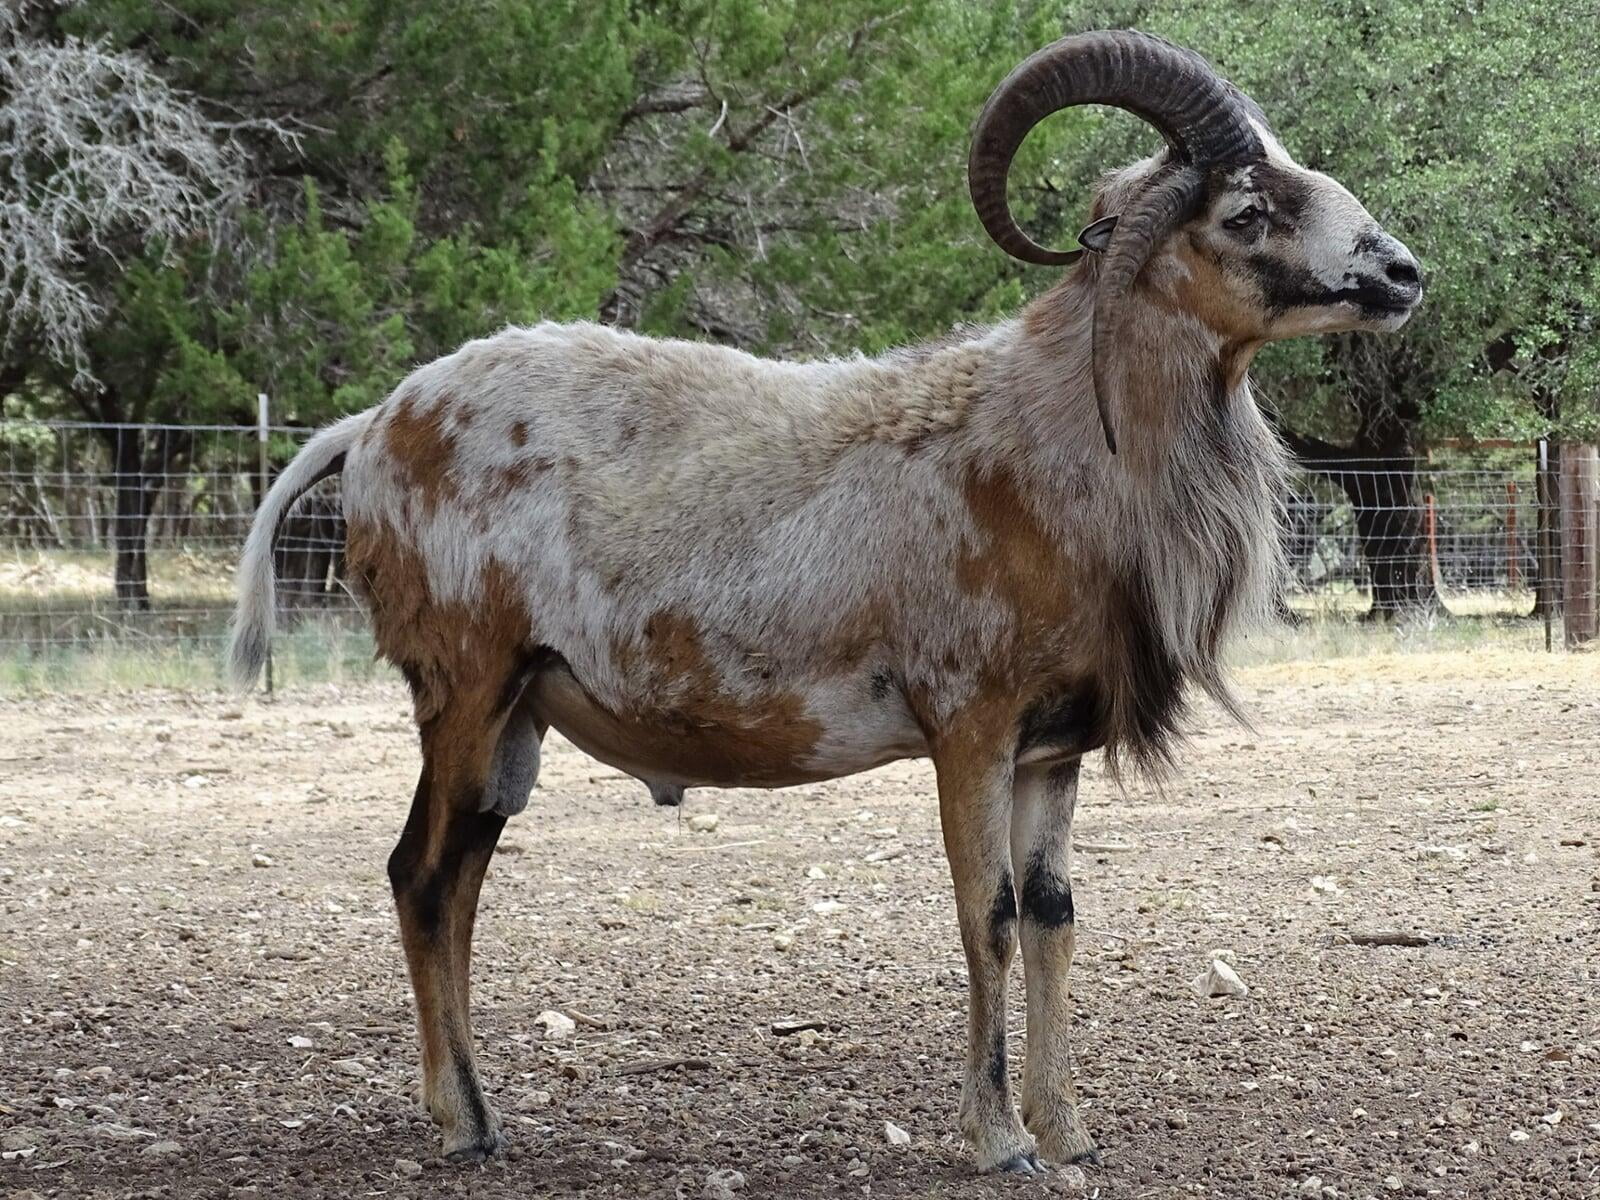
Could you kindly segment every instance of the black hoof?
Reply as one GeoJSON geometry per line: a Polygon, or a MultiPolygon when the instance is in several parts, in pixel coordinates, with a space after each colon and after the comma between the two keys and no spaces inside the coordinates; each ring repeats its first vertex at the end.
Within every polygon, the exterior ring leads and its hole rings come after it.
{"type": "Polygon", "coordinates": [[[497,1131],[488,1138],[451,1152],[446,1155],[446,1161],[459,1164],[475,1164],[480,1163],[502,1152],[506,1146],[505,1138],[497,1131]]]}
{"type": "Polygon", "coordinates": [[[1097,1148],[1091,1148],[1071,1158],[1069,1165],[1090,1166],[1098,1167],[1103,1165],[1102,1158],[1097,1148]]]}
{"type": "Polygon", "coordinates": [[[1039,1162],[1036,1154],[1032,1152],[1019,1153],[998,1165],[997,1170],[1002,1173],[1025,1175],[1031,1175],[1039,1170],[1039,1162]]]}

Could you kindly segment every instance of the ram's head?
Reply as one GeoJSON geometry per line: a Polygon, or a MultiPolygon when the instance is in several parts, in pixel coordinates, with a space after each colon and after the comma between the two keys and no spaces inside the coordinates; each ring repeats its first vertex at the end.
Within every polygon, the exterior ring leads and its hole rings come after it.
{"type": "Polygon", "coordinates": [[[997,87],[977,120],[969,162],[970,191],[983,226],[1006,252],[1026,262],[1064,266],[1092,253],[1095,294],[1093,347],[1096,396],[1108,443],[1115,450],[1110,370],[1131,291],[1146,280],[1213,330],[1223,344],[1246,347],[1300,334],[1400,328],[1422,299],[1422,284],[1417,260],[1338,181],[1294,163],[1274,136],[1260,108],[1193,52],[1138,31],[1108,31],[1069,36],[1033,54],[997,87]],[[1017,226],[1006,201],[1009,166],[1024,137],[1046,116],[1071,106],[1094,103],[1124,108],[1154,125],[1167,143],[1162,153],[1106,176],[1077,250],[1051,250],[1038,245],[1017,226]]]}

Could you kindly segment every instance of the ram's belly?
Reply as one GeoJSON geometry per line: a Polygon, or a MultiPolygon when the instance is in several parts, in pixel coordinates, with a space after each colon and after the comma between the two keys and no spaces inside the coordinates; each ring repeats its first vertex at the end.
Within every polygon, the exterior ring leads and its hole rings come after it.
{"type": "Polygon", "coordinates": [[[671,706],[656,705],[647,697],[618,709],[602,705],[563,664],[544,673],[532,684],[532,701],[540,717],[587,753],[622,770],[653,782],[700,786],[782,787],[840,777],[899,759],[927,754],[925,738],[898,694],[872,688],[870,680],[843,679],[815,685],[802,695],[740,701],[718,696],[671,706]]]}

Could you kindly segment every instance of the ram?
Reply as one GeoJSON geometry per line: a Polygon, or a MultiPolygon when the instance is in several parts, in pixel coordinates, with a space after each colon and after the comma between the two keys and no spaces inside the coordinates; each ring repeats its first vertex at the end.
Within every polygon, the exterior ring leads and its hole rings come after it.
{"type": "Polygon", "coordinates": [[[981,1167],[1031,1172],[1040,1161],[1098,1160],[1076,1106],[1069,1057],[1068,969],[1075,949],[1069,839],[1082,755],[1102,748],[1110,764],[1160,771],[1172,758],[1190,685],[1229,702],[1218,654],[1229,631],[1273,596],[1284,453],[1253,401],[1246,368],[1265,342],[1300,334],[1399,328],[1422,297],[1417,261],[1341,185],[1290,160],[1257,107],[1193,53],[1138,32],[1072,35],[1035,53],[998,87],[976,122],[968,179],[980,221],[1004,250],[1025,261],[1073,268],[1015,318],[879,357],[781,363],[710,345],[649,339],[583,322],[510,329],[416,370],[380,405],[320,432],[278,480],[258,513],[242,560],[232,664],[246,683],[261,665],[273,617],[272,534],[313,482],[342,470],[348,570],[368,606],[378,648],[410,681],[423,761],[412,807],[389,867],[420,1025],[424,1096],[451,1156],[488,1155],[502,1138],[474,1065],[467,974],[479,887],[504,823],[526,805],[547,728],[671,796],[682,786],[783,787],[842,776],[902,758],[930,756],[969,978],[969,1032],[960,1122],[981,1167]],[[1005,202],[1008,167],[1025,134],[1051,112],[1086,103],[1121,106],[1153,124],[1166,148],[1103,179],[1079,250],[1045,251],[1018,229],[1005,202]],[[1008,1087],[1005,982],[1019,940],[1026,974],[1027,1037],[1019,1119],[1008,1087]]]}

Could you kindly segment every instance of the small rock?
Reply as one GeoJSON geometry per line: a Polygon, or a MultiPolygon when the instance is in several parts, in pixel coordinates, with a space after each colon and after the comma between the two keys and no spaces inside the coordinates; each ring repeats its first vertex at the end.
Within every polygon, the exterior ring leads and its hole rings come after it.
{"type": "Polygon", "coordinates": [[[1305,1197],[1321,1197],[1322,1181],[1319,1176],[1309,1176],[1298,1186],[1298,1193],[1305,1197]]]}
{"type": "Polygon", "coordinates": [[[1091,855],[1125,853],[1137,851],[1140,847],[1134,843],[1081,841],[1074,839],[1073,848],[1078,852],[1091,855]]]}
{"type": "Polygon", "coordinates": [[[144,1156],[153,1157],[167,1157],[182,1153],[182,1145],[175,1141],[165,1140],[153,1143],[145,1147],[141,1152],[144,1156]]]}
{"type": "Polygon", "coordinates": [[[787,932],[783,932],[775,935],[773,939],[774,948],[780,951],[787,951],[795,944],[795,934],[787,932]]]}
{"type": "Polygon", "coordinates": [[[1461,1149],[1464,1154],[1471,1155],[1477,1155],[1482,1150],[1479,1141],[1473,1140],[1464,1144],[1461,1149]]]}
{"type": "Polygon", "coordinates": [[[252,866],[259,868],[269,868],[274,866],[274,861],[270,856],[259,852],[252,855],[252,866]]]}
{"type": "Polygon", "coordinates": [[[1418,845],[1414,852],[1418,859],[1445,859],[1457,861],[1464,860],[1467,856],[1466,850],[1458,846],[1440,845],[1418,845]]]}
{"type": "Polygon", "coordinates": [[[703,1194],[705,1200],[730,1200],[736,1192],[743,1190],[746,1182],[744,1175],[736,1170],[724,1168],[711,1171],[707,1178],[703,1194]]]}
{"type": "Polygon", "coordinates": [[[1520,1129],[1513,1129],[1508,1136],[1511,1141],[1519,1143],[1529,1141],[1530,1135],[1527,1131],[1520,1129]]]}
{"type": "Polygon", "coordinates": [[[294,1035],[287,1038],[287,1044],[292,1048],[305,1050],[313,1048],[314,1044],[313,1039],[299,1035],[294,1035]]]}
{"type": "Polygon", "coordinates": [[[905,846],[898,844],[893,844],[870,852],[864,856],[864,863],[875,865],[887,862],[900,857],[906,853],[905,846]]]}
{"type": "Polygon", "coordinates": [[[771,1022],[770,1031],[774,1036],[785,1037],[801,1033],[808,1030],[822,1030],[826,1028],[826,1022],[822,1020],[790,1018],[771,1022]]]}
{"type": "Polygon", "coordinates": [[[720,818],[716,813],[702,813],[691,816],[687,823],[690,830],[694,832],[708,833],[717,829],[720,818]]]}
{"type": "Polygon", "coordinates": [[[352,1077],[365,1078],[368,1074],[368,1068],[357,1059],[342,1059],[333,1061],[331,1065],[335,1070],[352,1077]]]}
{"type": "Polygon", "coordinates": [[[807,868],[805,874],[807,879],[816,880],[825,880],[829,878],[826,870],[819,866],[814,865],[807,868]]]}
{"type": "Polygon", "coordinates": [[[1070,1165],[1058,1168],[1054,1173],[1056,1189],[1060,1194],[1070,1197],[1077,1197],[1087,1195],[1089,1191],[1089,1184],[1087,1176],[1081,1167],[1070,1165]]]}
{"type": "Polygon", "coordinates": [[[911,1136],[907,1131],[890,1121],[885,1121],[884,1129],[886,1140],[891,1146],[902,1147],[909,1146],[911,1142],[911,1136]]]}
{"type": "Polygon", "coordinates": [[[1545,1124],[1552,1127],[1559,1125],[1563,1119],[1564,1115],[1562,1110],[1558,1109],[1541,1116],[1540,1120],[1545,1124]]]}
{"type": "Polygon", "coordinates": [[[565,1040],[574,1034],[576,1027],[575,1022],[565,1014],[554,1010],[544,1010],[535,1019],[535,1023],[545,1027],[545,1041],[565,1040]]]}
{"type": "Polygon", "coordinates": [[[1182,1110],[1178,1110],[1166,1115],[1165,1121],[1169,1128],[1179,1130],[1187,1128],[1188,1124],[1188,1118],[1186,1112],[1182,1110]]]}
{"type": "Polygon", "coordinates": [[[841,902],[834,900],[823,900],[812,905],[812,910],[815,914],[823,916],[831,915],[843,910],[846,906],[841,902]]]}
{"type": "Polygon", "coordinates": [[[403,1158],[396,1158],[393,1165],[395,1173],[400,1176],[413,1178],[421,1175],[423,1170],[421,1163],[415,1160],[403,1158]]]}
{"type": "Polygon", "coordinates": [[[1403,1186],[1401,1179],[1395,1175],[1391,1174],[1384,1177],[1383,1182],[1383,1186],[1390,1191],[1400,1191],[1403,1186]]]}
{"type": "Polygon", "coordinates": [[[0,1132],[0,1150],[12,1152],[32,1149],[40,1143],[41,1135],[39,1131],[28,1127],[19,1127],[0,1132]]]}
{"type": "Polygon", "coordinates": [[[1233,969],[1219,959],[1213,959],[1207,971],[1191,981],[1191,988],[1200,998],[1243,997],[1248,995],[1248,989],[1233,969]]]}
{"type": "Polygon", "coordinates": [[[154,1139],[157,1135],[150,1131],[115,1122],[97,1122],[90,1127],[92,1136],[106,1140],[125,1140],[154,1139]]]}
{"type": "Polygon", "coordinates": [[[1445,1112],[1446,1120],[1453,1125],[1460,1126],[1466,1126],[1471,1124],[1473,1117],[1473,1108],[1470,1102],[1464,1099],[1457,1099],[1448,1106],[1445,1112]]]}
{"type": "Polygon", "coordinates": [[[552,1095],[548,1090],[537,1089],[524,1094],[517,1102],[518,1111],[529,1112],[537,1111],[548,1107],[552,1102],[552,1095]]]}
{"type": "Polygon", "coordinates": [[[203,774],[192,774],[185,778],[183,782],[183,786],[190,789],[198,789],[208,786],[211,782],[209,778],[203,774]]]}
{"type": "Polygon", "coordinates": [[[1343,889],[1339,886],[1334,878],[1326,876],[1314,876],[1311,881],[1312,889],[1320,894],[1331,895],[1340,895],[1343,889]]]}
{"type": "Polygon", "coordinates": [[[781,1164],[783,1167],[792,1169],[797,1166],[803,1165],[805,1160],[800,1155],[789,1154],[782,1157],[781,1164]]]}

